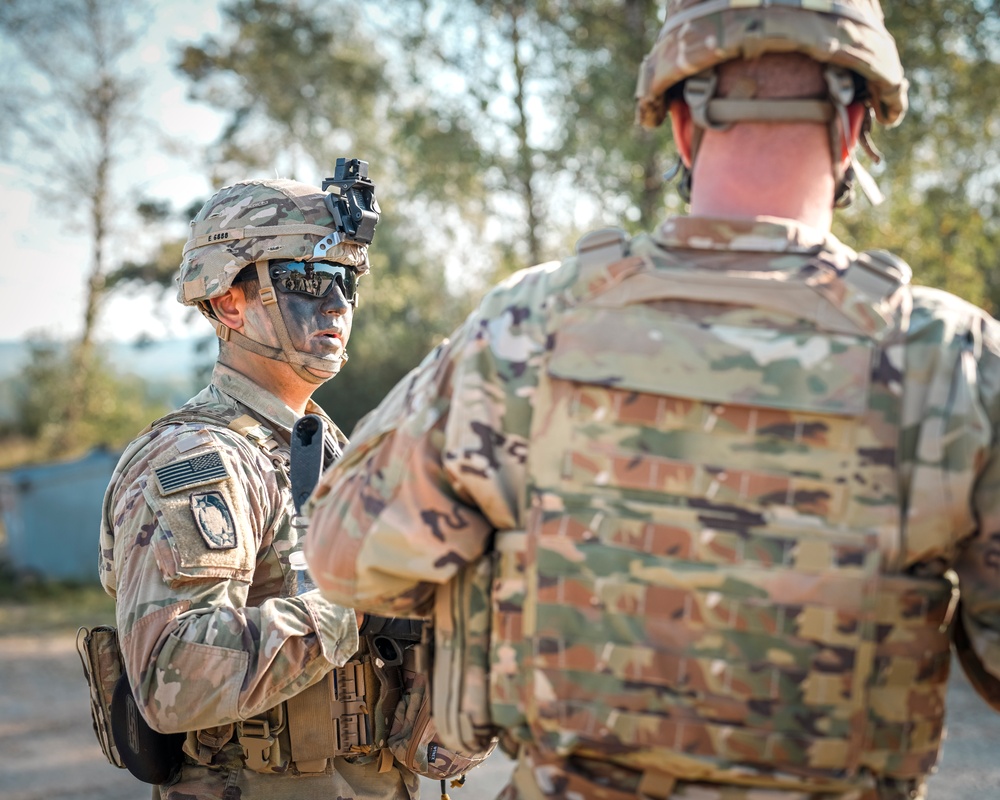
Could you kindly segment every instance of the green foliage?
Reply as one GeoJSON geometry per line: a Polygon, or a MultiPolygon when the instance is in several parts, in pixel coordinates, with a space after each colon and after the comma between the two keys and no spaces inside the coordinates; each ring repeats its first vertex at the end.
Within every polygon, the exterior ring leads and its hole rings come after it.
{"type": "MultiPolygon", "coordinates": [[[[659,30],[663,0],[400,0],[392,4],[363,0],[222,0],[223,33],[185,45],[175,66],[188,80],[192,96],[226,115],[226,126],[209,155],[216,186],[255,174],[281,174],[317,183],[341,155],[368,159],[383,209],[344,375],[321,389],[317,397],[347,430],[468,313],[473,294],[500,275],[565,253],[582,232],[601,224],[646,231],[681,204],[661,177],[674,158],[666,126],[649,133],[633,124],[635,75],[659,30]]],[[[1000,244],[1000,151],[993,145],[1000,130],[1000,14],[992,0],[895,0],[882,4],[911,82],[911,110],[900,128],[875,132],[886,161],[872,170],[889,201],[875,210],[862,200],[837,218],[835,232],[850,243],[896,251],[913,265],[917,281],[945,288],[994,311],[1000,309],[1000,273],[993,267],[1000,244]]],[[[118,59],[136,45],[141,27],[134,0],[11,2],[0,4],[0,27],[18,57],[4,60],[7,93],[0,101],[0,156],[29,159],[38,172],[83,198],[94,244],[85,327],[90,331],[106,291],[153,283],[171,293],[181,248],[168,205],[144,199],[136,211],[147,226],[164,225],[163,241],[144,259],[109,260],[108,175],[132,131],[137,76],[119,71],[118,59]],[[108,36],[86,35],[90,22],[108,36]],[[61,134],[72,127],[85,135],[76,139],[61,134]]],[[[35,342],[35,358],[19,382],[18,421],[7,434],[38,438],[46,452],[126,439],[155,413],[139,382],[116,375],[100,358],[90,360],[88,333],[78,353],[65,353],[52,343],[35,342]]]]}
{"type": "Polygon", "coordinates": [[[896,252],[912,264],[917,282],[944,288],[994,312],[1000,309],[1000,285],[994,268],[1000,240],[998,205],[1000,178],[1000,157],[994,145],[1000,126],[1000,19],[996,4],[965,0],[897,0],[883,5],[888,27],[894,33],[910,83],[910,110],[900,127],[875,134],[887,160],[875,173],[888,202],[874,211],[863,202],[839,220],[837,234],[864,247],[879,247],[896,252]]]}
{"type": "Polygon", "coordinates": [[[30,343],[30,356],[14,387],[15,418],[2,433],[4,437],[27,438],[35,443],[31,460],[71,456],[85,451],[96,445],[120,446],[126,443],[151,420],[167,412],[165,405],[149,397],[147,388],[141,379],[117,374],[97,351],[82,372],[76,370],[77,359],[69,346],[54,341],[35,340],[30,343]],[[86,391],[80,394],[74,388],[82,384],[86,391]]]}
{"type": "Polygon", "coordinates": [[[281,0],[235,0],[220,7],[228,32],[222,38],[209,37],[185,48],[177,68],[190,79],[193,96],[229,116],[229,122],[212,156],[216,166],[216,183],[241,176],[245,170],[281,165],[290,177],[315,165],[332,167],[336,157],[377,135],[376,107],[386,88],[383,64],[372,44],[359,30],[352,3],[310,0],[290,4],[281,0]],[[314,163],[301,163],[303,155],[314,163]]]}
{"type": "Polygon", "coordinates": [[[178,272],[178,266],[181,262],[184,239],[166,239],[158,244],[152,253],[146,260],[140,261],[127,260],[107,275],[106,284],[108,290],[134,285],[142,286],[155,285],[167,292],[174,289],[174,281],[178,272]]]}
{"type": "Polygon", "coordinates": [[[136,211],[146,227],[158,231],[162,237],[143,260],[126,260],[106,275],[105,288],[109,291],[127,291],[153,286],[159,287],[164,295],[171,294],[176,290],[175,281],[182,258],[188,224],[202,207],[204,200],[199,198],[180,210],[176,209],[167,201],[149,198],[144,198],[137,203],[136,211]],[[182,222],[184,233],[174,233],[182,222]]]}
{"type": "MultiPolygon", "coordinates": [[[[366,279],[344,376],[323,387],[316,396],[347,429],[466,314],[471,302],[462,293],[522,267],[566,253],[581,232],[603,224],[647,231],[681,204],[662,176],[674,159],[667,126],[644,132],[633,123],[635,76],[659,29],[663,0],[515,0],[405,0],[389,5],[368,0],[231,0],[222,6],[226,32],[185,47],[178,69],[190,79],[192,95],[226,114],[228,123],[212,154],[217,185],[259,170],[317,182],[340,155],[369,159],[384,212],[372,251],[373,273],[366,279]]],[[[862,200],[837,218],[835,233],[854,245],[890,249],[910,261],[920,282],[941,286],[989,308],[1000,309],[1000,275],[993,267],[998,241],[1000,155],[992,145],[1000,128],[1000,24],[996,4],[982,0],[901,0],[883,5],[911,82],[911,110],[901,128],[875,132],[886,162],[872,169],[889,202],[874,210],[862,200]]],[[[111,277],[116,286],[135,280],[168,283],[176,242],[142,263],[127,264],[111,277]]]]}
{"type": "Polygon", "coordinates": [[[460,166],[481,170],[482,206],[492,222],[483,227],[502,230],[479,247],[494,262],[493,277],[561,255],[584,231],[599,225],[619,225],[634,230],[651,228],[663,213],[665,196],[662,176],[671,159],[665,130],[650,133],[634,126],[634,88],[640,62],[659,32],[656,0],[612,0],[583,4],[546,0],[439,2],[409,0],[396,5],[385,26],[386,34],[398,37],[408,94],[420,97],[422,109],[452,128],[459,124],[472,130],[479,156],[460,166]]]}
{"type": "Polygon", "coordinates": [[[599,201],[601,208],[600,223],[619,225],[633,231],[652,229],[663,215],[665,203],[676,211],[680,203],[672,192],[668,198],[662,176],[673,160],[668,128],[646,131],[634,123],[634,96],[636,80],[643,57],[652,48],[660,27],[657,0],[607,0],[582,4],[558,18],[568,44],[555,90],[563,95],[558,126],[565,134],[560,147],[562,165],[572,177],[573,186],[599,201]]]}

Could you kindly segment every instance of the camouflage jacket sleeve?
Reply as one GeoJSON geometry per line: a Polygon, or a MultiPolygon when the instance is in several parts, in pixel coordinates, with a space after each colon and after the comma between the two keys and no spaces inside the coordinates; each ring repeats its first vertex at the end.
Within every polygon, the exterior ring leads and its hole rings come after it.
{"type": "Polygon", "coordinates": [[[360,424],[344,457],[324,475],[310,503],[311,522],[304,549],[314,578],[328,598],[366,611],[390,615],[414,615],[428,612],[434,585],[448,581],[462,566],[482,555],[494,530],[523,528],[526,445],[538,359],[544,347],[546,298],[559,271],[536,268],[521,273],[491,293],[450,340],[437,348],[360,424]]]}
{"type": "Polygon", "coordinates": [[[357,648],[356,618],[351,610],[330,604],[315,591],[295,597],[282,597],[282,575],[259,568],[263,558],[274,546],[274,534],[290,502],[269,460],[237,433],[196,424],[155,431],[148,442],[117,472],[106,497],[102,539],[103,558],[112,572],[103,579],[117,599],[117,621],[124,660],[144,715],[155,728],[170,733],[221,725],[257,714],[297,693],[349,658],[357,648]]]}
{"type": "Polygon", "coordinates": [[[1000,711],[1000,439],[1000,323],[958,298],[937,290],[915,287],[913,312],[907,343],[901,473],[908,501],[905,548],[916,562],[909,569],[931,569],[934,574],[951,565],[958,577],[961,600],[954,630],[958,657],[975,688],[1000,711]]]}

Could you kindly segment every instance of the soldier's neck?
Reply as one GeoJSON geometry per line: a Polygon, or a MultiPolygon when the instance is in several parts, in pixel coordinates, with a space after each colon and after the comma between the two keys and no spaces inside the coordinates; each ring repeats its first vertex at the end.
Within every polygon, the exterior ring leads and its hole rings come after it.
{"type": "Polygon", "coordinates": [[[829,233],[833,216],[832,200],[835,188],[826,129],[821,125],[741,125],[726,133],[707,132],[698,153],[692,182],[691,213],[697,215],[746,219],[767,216],[793,220],[829,233]]]}
{"type": "Polygon", "coordinates": [[[308,402],[318,386],[299,377],[287,363],[270,359],[237,347],[231,347],[219,355],[219,362],[234,369],[283,402],[298,415],[305,415],[308,402]]]}

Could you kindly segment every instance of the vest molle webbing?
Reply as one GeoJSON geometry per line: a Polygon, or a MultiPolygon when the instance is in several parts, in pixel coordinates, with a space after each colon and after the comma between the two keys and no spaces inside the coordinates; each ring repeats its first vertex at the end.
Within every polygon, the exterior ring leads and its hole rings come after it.
{"type": "Polygon", "coordinates": [[[945,580],[916,580],[892,572],[902,562],[896,449],[899,432],[901,347],[908,298],[905,277],[866,257],[844,277],[804,254],[801,272],[780,271],[781,282],[710,264],[711,253],[694,267],[652,247],[639,257],[581,264],[579,301],[553,319],[551,344],[534,404],[523,628],[527,677],[521,680],[520,703],[534,743],[544,752],[610,757],[636,769],[654,768],[684,779],[767,786],[850,788],[864,772],[903,778],[925,774],[933,764],[940,744],[949,654],[947,628],[952,586],[945,580]]]}

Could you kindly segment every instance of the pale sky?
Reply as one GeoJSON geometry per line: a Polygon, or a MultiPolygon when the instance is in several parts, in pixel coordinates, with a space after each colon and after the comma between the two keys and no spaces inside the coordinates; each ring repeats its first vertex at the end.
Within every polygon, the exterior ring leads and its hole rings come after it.
{"type": "MultiPolygon", "coordinates": [[[[4,261],[0,271],[0,341],[19,340],[30,332],[43,331],[58,338],[78,336],[82,322],[84,279],[90,263],[88,237],[52,214],[52,195],[41,201],[31,190],[19,164],[0,164],[0,252],[4,261]]],[[[136,67],[149,77],[142,109],[157,131],[189,144],[188,154],[169,157],[150,147],[118,174],[119,183],[140,187],[144,196],[170,200],[181,208],[212,193],[198,159],[200,147],[215,138],[221,121],[211,110],[185,100],[185,84],[173,73],[171,42],[199,40],[205,33],[218,33],[219,19],[216,0],[156,0],[148,4],[153,16],[146,38],[136,53],[136,67]]],[[[208,332],[207,324],[199,318],[187,322],[182,307],[171,301],[154,303],[151,298],[120,297],[105,306],[98,334],[100,338],[131,340],[143,332],[155,338],[188,336],[208,332]]],[[[121,256],[120,244],[112,250],[112,257],[121,256]]]]}

